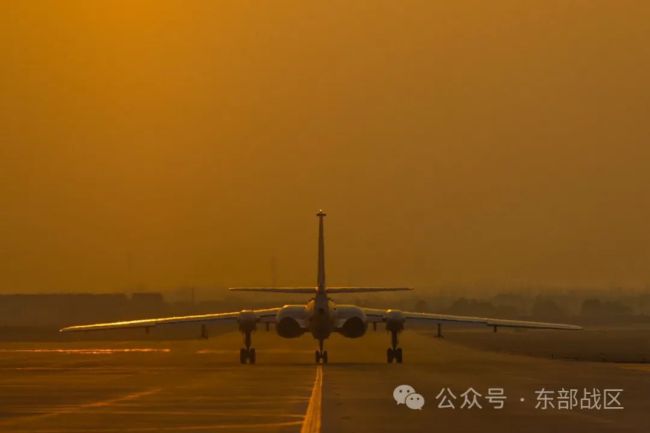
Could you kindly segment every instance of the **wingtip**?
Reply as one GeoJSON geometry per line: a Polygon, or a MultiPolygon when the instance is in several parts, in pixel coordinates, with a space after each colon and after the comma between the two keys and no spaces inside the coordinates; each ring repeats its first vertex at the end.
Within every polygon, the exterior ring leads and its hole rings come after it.
{"type": "Polygon", "coordinates": [[[79,328],[81,327],[77,326],[67,326],[69,327],[65,327],[58,330],[59,333],[69,333],[81,330],[79,328]]]}
{"type": "Polygon", "coordinates": [[[563,327],[559,328],[556,329],[558,329],[572,331],[577,331],[585,329],[582,326],[570,324],[563,324],[561,326],[563,327]]]}

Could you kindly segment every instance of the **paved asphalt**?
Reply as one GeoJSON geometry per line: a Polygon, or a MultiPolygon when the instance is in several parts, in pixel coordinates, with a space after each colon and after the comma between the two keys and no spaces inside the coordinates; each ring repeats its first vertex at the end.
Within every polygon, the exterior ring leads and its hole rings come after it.
{"type": "MultiPolygon", "coordinates": [[[[254,336],[259,364],[252,366],[238,364],[239,334],[229,333],[206,340],[117,342],[101,341],[30,343],[1,343],[0,348],[0,432],[75,432],[300,432],[313,390],[316,374],[313,358],[314,342],[308,337],[287,341],[263,330],[254,336]]],[[[327,343],[330,362],[323,370],[321,426],[323,432],[501,432],[647,432],[650,428],[650,368],[646,365],[598,363],[535,358],[470,349],[454,342],[452,338],[436,339],[414,332],[403,333],[404,365],[385,364],[388,334],[373,331],[358,341],[335,337],[327,343]],[[557,409],[562,399],[556,399],[562,389],[577,389],[579,400],[585,389],[624,389],[618,397],[624,409],[557,409]],[[422,410],[412,410],[393,401],[393,389],[400,384],[409,384],[426,400],[422,410]],[[485,397],[489,388],[502,388],[506,399],[502,410],[494,409],[485,397]],[[536,409],[538,390],[555,391],[552,402],[557,408],[536,409]],[[461,409],[462,393],[471,388],[477,391],[479,407],[461,409]],[[457,397],[450,400],[457,408],[442,409],[436,396],[446,387],[457,397]]]]}

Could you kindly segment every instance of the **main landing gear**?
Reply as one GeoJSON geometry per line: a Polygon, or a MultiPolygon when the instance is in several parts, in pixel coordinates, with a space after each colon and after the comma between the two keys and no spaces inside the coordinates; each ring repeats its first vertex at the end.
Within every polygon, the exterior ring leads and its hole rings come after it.
{"type": "Polygon", "coordinates": [[[255,364],[256,360],[256,354],[255,350],[251,345],[252,341],[251,336],[251,331],[246,331],[244,335],[244,343],[245,347],[240,349],[240,363],[243,364],[247,363],[251,364],[255,364]]]}
{"type": "Polygon", "coordinates": [[[392,329],[391,334],[391,347],[387,349],[387,363],[391,363],[394,361],[401,364],[403,359],[403,353],[402,348],[398,347],[398,331],[392,329]]]}
{"type": "Polygon", "coordinates": [[[326,350],[323,350],[323,340],[319,340],[319,350],[315,350],[315,361],[317,364],[322,362],[322,364],[327,364],[328,362],[328,354],[326,350]]]}

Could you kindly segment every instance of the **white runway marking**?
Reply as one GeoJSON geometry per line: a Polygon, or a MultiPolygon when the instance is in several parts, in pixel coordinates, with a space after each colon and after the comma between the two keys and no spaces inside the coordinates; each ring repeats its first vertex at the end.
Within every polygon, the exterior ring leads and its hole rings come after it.
{"type": "Polygon", "coordinates": [[[302,426],[301,433],[320,433],[321,429],[322,405],[322,393],[323,373],[323,369],[321,365],[318,365],[316,372],[316,376],[308,406],[302,426]]]}

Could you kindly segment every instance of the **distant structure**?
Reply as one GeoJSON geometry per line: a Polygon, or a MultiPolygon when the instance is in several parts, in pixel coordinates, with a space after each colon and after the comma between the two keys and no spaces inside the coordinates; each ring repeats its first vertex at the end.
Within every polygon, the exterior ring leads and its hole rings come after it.
{"type": "Polygon", "coordinates": [[[46,327],[51,326],[58,327],[62,324],[78,322],[101,320],[121,320],[137,315],[156,315],[165,314],[170,310],[161,293],[148,293],[134,293],[130,296],[123,293],[101,294],[18,294],[0,295],[0,326],[46,327]]]}

